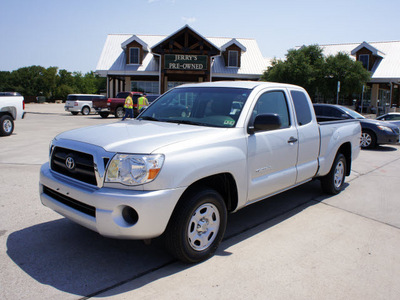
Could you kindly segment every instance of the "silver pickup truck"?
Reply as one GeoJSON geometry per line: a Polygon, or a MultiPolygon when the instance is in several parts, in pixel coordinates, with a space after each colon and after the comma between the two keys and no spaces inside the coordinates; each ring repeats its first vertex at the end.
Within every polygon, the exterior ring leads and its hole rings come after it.
{"type": "Polygon", "coordinates": [[[64,216],[107,237],[126,239],[151,239],[164,234],[167,248],[177,258],[186,262],[198,262],[212,256],[223,238],[227,222],[227,215],[253,203],[302,184],[316,178],[320,179],[324,191],[335,195],[342,190],[346,174],[350,174],[352,160],[359,155],[361,130],[359,121],[352,120],[318,123],[309,96],[303,88],[287,84],[256,82],[214,82],[179,86],[167,92],[154,102],[134,120],[73,130],[61,134],[54,138],[50,147],[50,160],[40,168],[40,196],[43,204],[64,216]]]}
{"type": "Polygon", "coordinates": [[[24,118],[25,114],[25,106],[24,97],[18,93],[14,92],[0,92],[0,136],[8,136],[12,134],[14,130],[14,121],[24,118]]]}

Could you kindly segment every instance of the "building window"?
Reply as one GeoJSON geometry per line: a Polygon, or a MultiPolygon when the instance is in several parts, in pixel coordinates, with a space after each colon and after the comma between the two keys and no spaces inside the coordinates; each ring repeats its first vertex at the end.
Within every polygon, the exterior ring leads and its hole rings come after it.
{"type": "Polygon", "coordinates": [[[228,67],[238,67],[238,51],[229,51],[228,54],[228,67]]]}
{"type": "Polygon", "coordinates": [[[140,64],[139,56],[140,50],[139,48],[129,48],[129,64],[140,64]]]}
{"type": "Polygon", "coordinates": [[[159,94],[159,82],[157,81],[131,81],[131,91],[144,92],[150,94],[159,94]]]}
{"type": "Polygon", "coordinates": [[[369,70],[369,55],[367,54],[362,54],[360,55],[359,56],[359,60],[363,65],[364,68],[368,70],[369,70]]]}

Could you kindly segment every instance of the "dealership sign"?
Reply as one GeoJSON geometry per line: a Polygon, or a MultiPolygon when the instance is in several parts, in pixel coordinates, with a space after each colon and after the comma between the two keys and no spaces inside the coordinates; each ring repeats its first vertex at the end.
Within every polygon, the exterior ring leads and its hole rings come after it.
{"type": "Polygon", "coordinates": [[[177,70],[207,70],[207,58],[209,58],[205,55],[192,55],[172,54],[174,55],[169,54],[165,54],[164,59],[164,68],[166,69],[177,70]]]}

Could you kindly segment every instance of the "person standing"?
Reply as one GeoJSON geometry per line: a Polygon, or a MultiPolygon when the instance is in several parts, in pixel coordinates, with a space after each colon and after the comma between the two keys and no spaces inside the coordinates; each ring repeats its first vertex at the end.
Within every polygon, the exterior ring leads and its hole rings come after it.
{"type": "Polygon", "coordinates": [[[142,94],[144,95],[139,98],[138,99],[138,109],[137,107],[139,114],[144,106],[145,107],[149,106],[148,99],[146,97],[147,94],[145,93],[142,94]]]}
{"type": "Polygon", "coordinates": [[[123,122],[127,116],[128,118],[128,116],[132,119],[134,117],[133,112],[133,102],[132,98],[133,94],[131,91],[127,97],[126,97],[124,106],[125,110],[125,114],[123,118],[122,119],[123,122]]]}

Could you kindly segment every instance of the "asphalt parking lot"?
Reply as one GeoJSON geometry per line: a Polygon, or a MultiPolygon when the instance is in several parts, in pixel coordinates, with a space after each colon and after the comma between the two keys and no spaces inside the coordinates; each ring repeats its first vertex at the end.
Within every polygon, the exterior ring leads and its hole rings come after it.
{"type": "Polygon", "coordinates": [[[0,138],[0,268],[0,299],[201,299],[398,299],[400,294],[400,145],[382,146],[374,150],[363,150],[352,166],[352,175],[346,178],[346,188],[341,194],[331,197],[324,195],[316,181],[255,204],[229,216],[226,236],[215,256],[198,265],[186,265],[176,261],[164,251],[160,242],[156,239],[150,246],[138,241],[109,240],[69,221],[41,204],[38,192],[39,171],[41,164],[48,160],[48,147],[51,140],[57,133],[77,127],[117,122],[115,118],[102,119],[98,115],[76,116],[64,112],[62,104],[27,104],[25,120],[17,121],[13,136],[0,138]]]}

